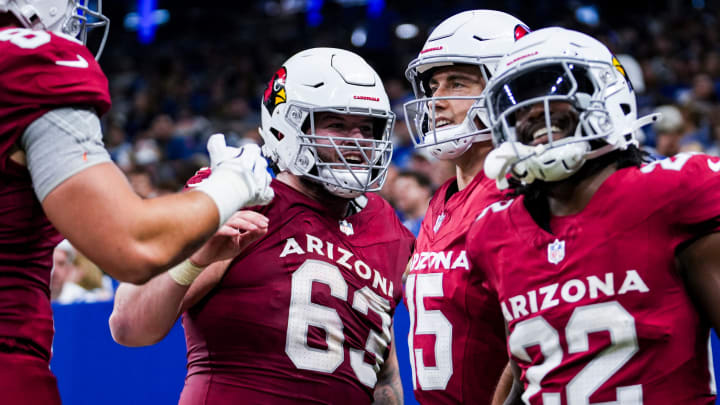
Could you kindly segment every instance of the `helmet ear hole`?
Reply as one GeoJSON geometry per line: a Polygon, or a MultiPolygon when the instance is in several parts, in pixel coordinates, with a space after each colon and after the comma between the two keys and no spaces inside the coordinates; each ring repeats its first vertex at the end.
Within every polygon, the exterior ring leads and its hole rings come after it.
{"type": "Polygon", "coordinates": [[[624,114],[627,115],[631,113],[632,111],[632,109],[630,105],[626,103],[621,103],[620,106],[624,114]]]}
{"type": "Polygon", "coordinates": [[[270,128],[271,133],[273,134],[278,141],[281,141],[285,136],[275,128],[270,128]]]}
{"type": "Polygon", "coordinates": [[[32,26],[35,26],[40,20],[40,18],[36,12],[35,14],[34,14],[28,18],[28,19],[32,26]]]}

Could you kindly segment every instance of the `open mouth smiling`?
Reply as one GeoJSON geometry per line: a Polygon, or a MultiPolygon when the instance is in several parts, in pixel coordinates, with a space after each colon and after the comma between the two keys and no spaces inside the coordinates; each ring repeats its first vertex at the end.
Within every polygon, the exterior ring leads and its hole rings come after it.
{"type": "Polygon", "coordinates": [[[535,146],[535,145],[547,143],[551,135],[554,142],[566,137],[569,135],[573,128],[577,127],[577,117],[572,111],[560,111],[552,114],[550,118],[550,123],[549,134],[547,125],[545,123],[544,117],[540,117],[526,121],[518,126],[518,137],[521,142],[527,145],[535,146]]]}
{"type": "Polygon", "coordinates": [[[343,154],[343,157],[346,163],[352,167],[353,169],[358,168],[362,165],[365,165],[366,161],[360,153],[352,152],[350,153],[343,154]]]}
{"type": "MultiPolygon", "coordinates": [[[[532,141],[529,143],[534,146],[540,144],[547,143],[549,139],[547,126],[543,126],[532,133],[532,141]]],[[[557,140],[562,137],[563,131],[559,127],[555,125],[551,125],[550,130],[553,137],[553,140],[557,140]]]]}

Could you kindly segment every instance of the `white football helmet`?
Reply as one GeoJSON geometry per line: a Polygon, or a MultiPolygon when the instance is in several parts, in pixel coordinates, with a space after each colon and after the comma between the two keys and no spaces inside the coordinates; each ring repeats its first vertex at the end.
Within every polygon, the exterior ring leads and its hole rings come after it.
{"type": "Polygon", "coordinates": [[[416,99],[404,105],[407,125],[416,148],[428,148],[433,156],[440,159],[454,159],[468,150],[473,142],[489,140],[491,136],[482,95],[470,97],[433,97],[427,84],[433,68],[458,64],[478,66],[486,83],[493,73],[499,60],[516,40],[530,31],[525,24],[511,15],[496,10],[472,10],[457,14],[447,19],[434,29],[416,59],[411,61],[406,71],[406,76],[412,85],[416,99]],[[439,99],[469,99],[476,100],[467,113],[465,120],[460,124],[435,129],[435,105],[439,99]],[[476,117],[485,127],[480,129],[475,121],[476,117]]]}
{"type": "Polygon", "coordinates": [[[98,60],[105,46],[109,30],[109,19],[102,14],[102,0],[96,0],[98,8],[92,9],[89,0],[0,0],[0,12],[11,12],[20,22],[26,28],[37,30],[46,30],[67,35],[80,40],[84,45],[87,40],[87,34],[89,30],[102,27],[104,30],[101,42],[95,56],[98,60]]]}
{"type": "Polygon", "coordinates": [[[346,50],[331,48],[314,48],[298,53],[287,60],[271,79],[265,91],[261,108],[262,120],[261,135],[264,141],[263,150],[265,155],[275,163],[280,171],[287,171],[323,184],[330,193],[345,198],[354,198],[368,191],[377,191],[383,186],[392,154],[391,135],[395,116],[391,110],[389,100],[380,77],[360,56],[346,50]],[[374,121],[374,139],[347,138],[316,135],[315,128],[315,115],[318,111],[372,117],[374,121]],[[319,152],[322,148],[338,158],[339,162],[323,161],[319,152]]]}
{"type": "Polygon", "coordinates": [[[488,177],[495,178],[501,188],[507,187],[506,177],[508,173],[527,184],[537,179],[544,181],[558,181],[573,175],[586,161],[616,149],[625,149],[630,145],[638,145],[635,134],[639,128],[657,118],[652,115],[638,120],[635,95],[631,84],[621,64],[602,43],[586,34],[561,28],[553,27],[535,31],[517,41],[498,65],[498,69],[486,89],[486,104],[489,114],[495,148],[485,160],[485,172],[488,177]],[[549,142],[532,146],[522,143],[516,131],[516,112],[540,103],[544,106],[544,127],[535,130],[533,136],[547,136],[549,142]],[[549,105],[553,101],[566,101],[579,113],[578,122],[571,136],[553,140],[553,132],[558,130],[552,121],[549,105]]]}

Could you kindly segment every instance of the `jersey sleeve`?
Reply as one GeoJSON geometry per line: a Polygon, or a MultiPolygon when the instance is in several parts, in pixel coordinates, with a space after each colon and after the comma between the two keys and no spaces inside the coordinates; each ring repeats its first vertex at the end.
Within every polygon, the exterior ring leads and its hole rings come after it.
{"type": "Polygon", "coordinates": [[[650,190],[651,194],[649,201],[662,207],[658,209],[649,208],[662,220],[668,222],[672,229],[676,243],[681,243],[686,241],[720,229],[720,172],[720,158],[697,154],[681,154],[641,168],[641,172],[652,178],[650,190]]]}
{"type": "Polygon", "coordinates": [[[676,187],[668,187],[670,204],[667,205],[666,214],[672,214],[677,223],[683,225],[697,224],[720,216],[720,165],[720,158],[703,155],[693,155],[681,154],[671,159],[675,166],[668,164],[665,170],[668,178],[668,182],[676,187]]]}
{"type": "Polygon", "coordinates": [[[26,130],[19,143],[25,152],[27,161],[27,168],[30,173],[34,190],[38,200],[42,202],[49,193],[66,180],[82,171],[99,164],[111,162],[111,158],[102,141],[101,123],[98,117],[91,111],[66,108],[51,111],[35,120],[26,130]]]}
{"type": "Polygon", "coordinates": [[[0,30],[0,52],[3,56],[0,60],[0,86],[3,90],[3,96],[0,100],[0,115],[4,117],[0,125],[0,154],[5,154],[34,120],[51,110],[64,107],[77,107],[91,109],[100,116],[107,112],[111,105],[107,79],[96,60],[86,47],[76,40],[49,32],[15,28],[0,30]]]}

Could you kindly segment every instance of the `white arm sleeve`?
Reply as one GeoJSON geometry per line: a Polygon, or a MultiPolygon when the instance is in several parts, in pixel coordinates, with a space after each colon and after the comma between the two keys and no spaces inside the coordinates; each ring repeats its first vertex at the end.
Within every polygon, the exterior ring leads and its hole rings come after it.
{"type": "Polygon", "coordinates": [[[30,124],[21,138],[20,143],[26,155],[27,162],[33,185],[38,200],[42,202],[47,195],[56,187],[69,178],[78,173],[97,164],[111,161],[109,154],[103,145],[100,121],[97,115],[90,110],[70,108],[63,108],[50,111],[30,124]]]}

